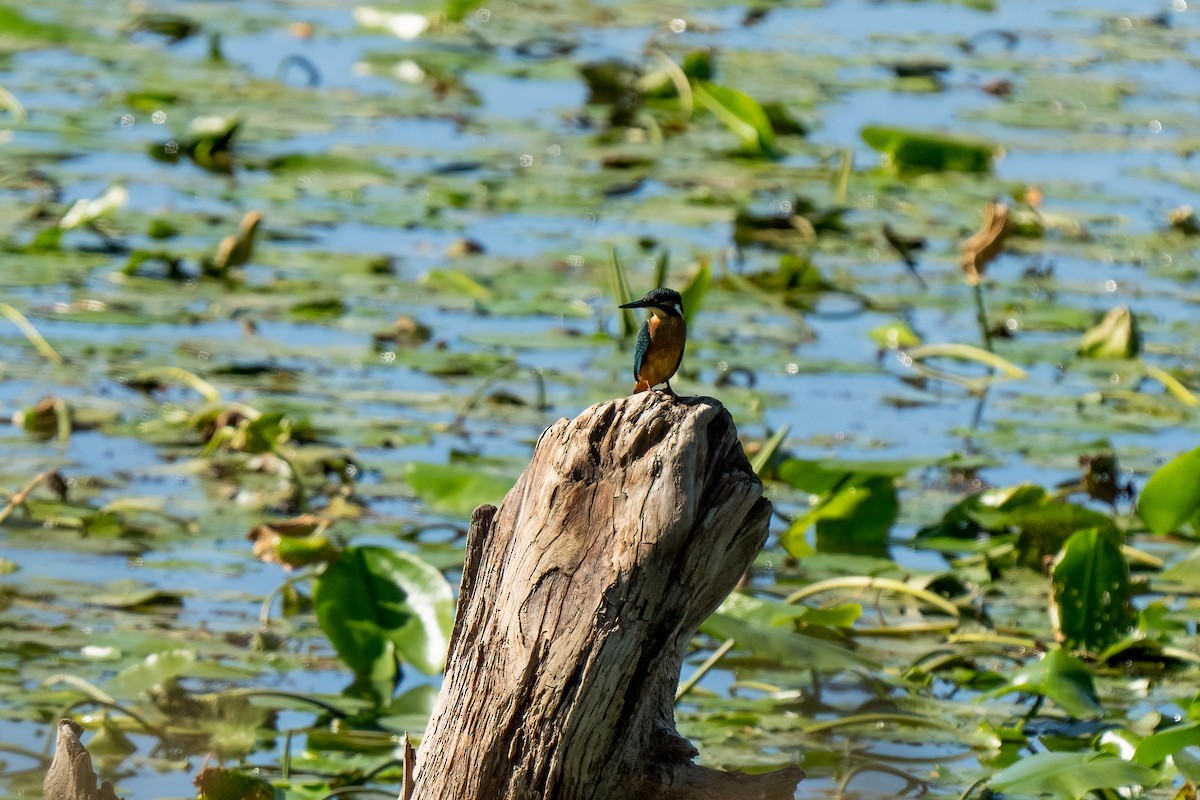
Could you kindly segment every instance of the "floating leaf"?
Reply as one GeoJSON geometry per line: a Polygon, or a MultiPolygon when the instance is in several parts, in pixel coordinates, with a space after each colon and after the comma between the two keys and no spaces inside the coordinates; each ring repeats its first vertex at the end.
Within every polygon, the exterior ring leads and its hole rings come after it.
{"type": "Polygon", "coordinates": [[[1190,521],[1195,526],[1200,516],[1200,448],[1181,454],[1157,470],[1146,483],[1138,500],[1138,513],[1153,532],[1162,535],[1172,532],[1190,521]]]}
{"type": "Polygon", "coordinates": [[[868,332],[869,338],[883,348],[891,350],[912,348],[921,344],[923,340],[903,321],[893,321],[875,328],[868,332]]]}
{"type": "Polygon", "coordinates": [[[857,474],[848,476],[826,493],[808,513],[796,521],[781,537],[781,544],[790,551],[801,542],[808,527],[814,525],[818,551],[826,553],[838,552],[845,553],[881,554],[887,550],[888,534],[898,515],[899,506],[893,477],[879,475],[857,474]]]}
{"type": "Polygon", "coordinates": [[[1071,536],[1077,532],[1092,528],[1115,532],[1114,523],[1107,515],[1077,504],[1058,501],[1047,497],[1042,503],[1023,505],[1008,512],[987,517],[989,524],[1004,528],[1016,528],[1019,534],[1015,545],[1019,562],[1035,569],[1041,569],[1045,559],[1057,554],[1071,536]]]}
{"type": "Polygon", "coordinates": [[[1130,604],[1129,572],[1116,530],[1083,529],[1070,537],[1052,569],[1052,587],[1053,591],[1052,624],[1066,647],[1098,653],[1126,636],[1134,625],[1136,615],[1130,604]]]}
{"type": "Polygon", "coordinates": [[[883,153],[896,166],[940,171],[985,172],[989,170],[993,159],[1003,151],[997,146],[987,142],[956,137],[940,133],[878,126],[867,126],[861,132],[862,139],[872,148],[883,153]]]}
{"type": "Polygon", "coordinates": [[[339,549],[323,532],[330,525],[330,520],[308,514],[289,519],[269,521],[256,526],[246,536],[253,544],[253,554],[261,561],[280,565],[288,569],[334,560],[338,557],[339,549]]]}
{"type": "Polygon", "coordinates": [[[1138,356],[1142,348],[1142,338],[1136,316],[1126,304],[1114,308],[1108,312],[1102,321],[1083,335],[1077,354],[1085,358],[1104,358],[1127,359],[1138,356]]]}
{"type": "Polygon", "coordinates": [[[734,639],[736,651],[747,652],[755,658],[780,668],[809,669],[822,672],[833,672],[849,669],[879,669],[878,665],[844,646],[808,635],[755,624],[718,612],[710,616],[701,626],[701,631],[720,640],[734,639]]]}
{"type": "Polygon", "coordinates": [[[135,694],[147,691],[165,681],[187,673],[198,660],[195,650],[179,649],[149,655],[141,662],[121,670],[107,683],[110,690],[118,694],[135,694]]]}
{"type": "Polygon", "coordinates": [[[195,777],[194,782],[198,791],[197,800],[276,800],[276,792],[274,786],[264,778],[238,770],[217,766],[204,766],[195,777]]]}
{"type": "Polygon", "coordinates": [[[91,603],[100,606],[130,610],[142,610],[154,607],[177,607],[183,605],[183,595],[179,592],[170,590],[144,586],[129,579],[128,581],[119,581],[109,585],[108,590],[92,594],[89,599],[91,603]]]}
{"type": "Polygon", "coordinates": [[[1156,766],[1185,748],[1200,746],[1200,722],[1193,721],[1176,725],[1154,733],[1142,740],[1137,746],[1133,756],[1134,761],[1148,767],[1156,766]]]}
{"type": "Polygon", "coordinates": [[[693,80],[692,85],[693,95],[697,101],[724,122],[741,140],[746,150],[769,158],[777,158],[781,154],[775,149],[774,132],[769,117],[758,102],[744,92],[719,86],[708,82],[693,80]]]}
{"type": "Polygon", "coordinates": [[[461,269],[431,269],[422,276],[422,282],[432,290],[458,296],[469,298],[476,301],[485,302],[492,298],[492,291],[477,281],[461,269]]]}
{"type": "Polygon", "coordinates": [[[423,672],[433,674],[443,669],[453,613],[453,595],[448,583],[439,571],[411,553],[372,547],[346,547],[340,559],[332,563],[313,582],[313,601],[318,622],[341,657],[360,679],[372,686],[381,698],[390,698],[402,662],[411,664],[423,672]]]}
{"type": "Polygon", "coordinates": [[[991,693],[994,697],[1011,692],[1041,695],[1053,701],[1064,711],[1077,719],[1093,719],[1099,717],[1103,710],[1096,692],[1093,676],[1084,663],[1062,648],[1055,648],[1041,658],[1019,670],[1004,687],[991,693]]]}
{"type": "Polygon", "coordinates": [[[479,505],[487,503],[498,504],[514,482],[512,478],[480,470],[478,466],[455,464],[434,464],[413,462],[404,466],[404,477],[409,486],[431,510],[465,518],[479,505]]]}
{"type": "Polygon", "coordinates": [[[1111,754],[1083,752],[1076,753],[1044,752],[1024,756],[992,778],[988,783],[992,788],[1013,795],[1027,795],[1048,794],[1066,800],[1080,800],[1094,790],[1109,789],[1113,790],[1137,786],[1153,786],[1162,778],[1158,772],[1135,762],[1127,761],[1111,754]]]}

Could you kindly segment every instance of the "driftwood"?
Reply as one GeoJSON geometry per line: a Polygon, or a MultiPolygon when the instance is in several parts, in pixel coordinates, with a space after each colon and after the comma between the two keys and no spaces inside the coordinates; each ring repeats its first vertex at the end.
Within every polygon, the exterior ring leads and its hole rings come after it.
{"type": "Polygon", "coordinates": [[[93,768],[90,754],[79,738],[84,728],[72,720],[64,718],[59,721],[54,758],[44,779],[43,788],[45,800],[118,800],[111,783],[106,781],[97,789],[97,776],[93,768]]]}
{"type": "Polygon", "coordinates": [[[427,734],[418,751],[414,800],[727,800],[792,798],[803,771],[790,768],[762,775],[721,772],[692,764],[696,749],[676,732],[672,707],[685,652],[696,629],[740,580],[765,540],[771,508],[743,452],[730,413],[708,397],[681,401],[648,392],[592,406],[573,421],[561,420],[542,434],[530,464],[500,507],[480,506],[472,517],[459,602],[444,683],[427,734]]]}

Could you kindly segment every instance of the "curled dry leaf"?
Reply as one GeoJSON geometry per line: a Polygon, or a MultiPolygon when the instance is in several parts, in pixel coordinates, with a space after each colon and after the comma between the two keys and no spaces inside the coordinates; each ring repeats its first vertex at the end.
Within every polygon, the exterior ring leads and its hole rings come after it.
{"type": "Polygon", "coordinates": [[[274,520],[255,526],[246,536],[253,544],[253,554],[264,563],[278,564],[286,569],[304,566],[336,557],[337,548],[323,533],[333,521],[313,514],[305,514],[293,518],[274,520]]]}
{"type": "Polygon", "coordinates": [[[1168,211],[1168,222],[1171,228],[1186,235],[1195,235],[1200,234],[1200,225],[1196,213],[1191,205],[1184,205],[1168,211]]]}
{"type": "Polygon", "coordinates": [[[237,233],[226,237],[222,240],[212,261],[212,269],[217,274],[224,275],[229,269],[244,266],[252,257],[256,236],[263,217],[259,211],[249,211],[242,219],[237,233]]]}
{"type": "Polygon", "coordinates": [[[981,230],[965,241],[961,247],[961,262],[968,284],[974,286],[979,284],[988,264],[1003,250],[1004,242],[1010,229],[1009,206],[990,200],[985,208],[984,224],[981,230]]]}

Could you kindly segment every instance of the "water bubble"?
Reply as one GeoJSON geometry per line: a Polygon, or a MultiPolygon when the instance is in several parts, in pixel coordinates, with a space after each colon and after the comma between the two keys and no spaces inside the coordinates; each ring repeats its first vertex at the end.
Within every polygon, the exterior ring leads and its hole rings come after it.
{"type": "Polygon", "coordinates": [[[135,568],[139,568],[144,566],[144,558],[140,557],[129,560],[129,566],[135,568]]]}
{"type": "Polygon", "coordinates": [[[550,157],[557,157],[561,155],[562,149],[560,145],[556,144],[553,144],[548,146],[546,150],[546,154],[550,157]]]}
{"type": "Polygon", "coordinates": [[[795,375],[799,373],[799,368],[798,364],[794,363],[787,363],[786,370],[789,375],[795,375]]]}
{"type": "Polygon", "coordinates": [[[186,477],[183,475],[177,475],[176,477],[176,481],[178,484],[182,484],[186,481],[186,477]]]}
{"type": "Polygon", "coordinates": [[[785,200],[779,200],[777,204],[778,211],[782,214],[791,214],[793,207],[792,201],[784,199],[785,200]]]}
{"type": "Polygon", "coordinates": [[[1161,133],[1163,128],[1162,123],[1158,120],[1151,120],[1149,124],[1149,129],[1152,134],[1156,134],[1161,133]]]}
{"type": "Polygon", "coordinates": [[[298,177],[296,182],[298,187],[302,189],[306,189],[310,188],[312,181],[311,176],[303,175],[298,177]]]}
{"type": "Polygon", "coordinates": [[[1119,30],[1123,31],[1127,31],[1132,29],[1133,25],[1132,19],[1128,17],[1121,17],[1117,23],[1119,30]]]}
{"type": "Polygon", "coordinates": [[[577,269],[583,267],[585,260],[581,255],[571,255],[566,260],[569,267],[577,269]]]}
{"type": "Polygon", "coordinates": [[[683,33],[687,28],[687,22],[680,18],[674,18],[668,24],[668,28],[675,33],[683,33]]]}
{"type": "Polygon", "coordinates": [[[166,112],[159,110],[154,112],[153,113],[151,119],[153,124],[158,125],[163,125],[166,121],[166,112]]]}
{"type": "Polygon", "coordinates": [[[1109,377],[1110,384],[1115,385],[1119,384],[1121,380],[1121,376],[1116,373],[1112,373],[1109,377]]]}
{"type": "Polygon", "coordinates": [[[131,114],[124,114],[120,119],[120,123],[123,128],[129,128],[133,126],[136,121],[135,117],[131,114]]]}
{"type": "Polygon", "coordinates": [[[211,356],[211,352],[204,350],[202,350],[197,353],[197,358],[201,361],[207,362],[211,356]]]}
{"type": "Polygon", "coordinates": [[[86,626],[81,629],[83,634],[90,635],[93,633],[94,629],[90,626],[86,626]]]}
{"type": "Polygon", "coordinates": [[[351,479],[355,478],[358,474],[358,468],[352,464],[348,464],[344,469],[344,473],[346,477],[351,479]]]}
{"type": "Polygon", "coordinates": [[[489,21],[492,14],[490,10],[486,8],[480,8],[475,13],[476,18],[481,22],[485,23],[489,21]]]}
{"type": "Polygon", "coordinates": [[[172,141],[168,141],[164,146],[164,152],[169,155],[173,155],[177,154],[179,150],[179,146],[176,142],[172,141]]]}
{"type": "Polygon", "coordinates": [[[1182,12],[1188,9],[1187,0],[1174,0],[1172,7],[1174,11],[1178,12],[1182,12]]]}
{"type": "Polygon", "coordinates": [[[846,439],[846,433],[843,431],[838,431],[834,434],[834,438],[839,441],[842,441],[846,439]]]}
{"type": "Polygon", "coordinates": [[[385,363],[393,363],[396,359],[396,353],[393,351],[386,351],[380,354],[381,360],[385,363]]]}
{"type": "Polygon", "coordinates": [[[1017,319],[1013,318],[1008,318],[1004,324],[1006,329],[1011,332],[1017,332],[1020,328],[1020,323],[1017,319]]]}
{"type": "Polygon", "coordinates": [[[867,250],[867,255],[870,260],[878,260],[880,256],[880,252],[876,247],[872,247],[867,250]]]}
{"type": "Polygon", "coordinates": [[[1110,279],[1105,281],[1104,287],[1106,292],[1113,293],[1117,290],[1118,286],[1117,281],[1110,279]]]}
{"type": "Polygon", "coordinates": [[[526,168],[530,167],[534,162],[534,157],[530,154],[522,154],[519,159],[520,166],[526,168]]]}

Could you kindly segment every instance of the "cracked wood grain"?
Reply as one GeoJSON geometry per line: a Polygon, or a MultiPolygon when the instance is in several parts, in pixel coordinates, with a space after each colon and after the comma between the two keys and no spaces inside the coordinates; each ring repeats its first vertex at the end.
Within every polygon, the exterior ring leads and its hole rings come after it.
{"type": "Polygon", "coordinates": [[[709,397],[680,402],[650,392],[594,405],[574,420],[560,420],[541,436],[529,466],[498,508],[481,505],[472,517],[460,597],[444,683],[427,734],[418,751],[414,800],[691,800],[791,798],[802,773],[797,767],[757,776],[722,772],[693,765],[694,747],[676,732],[672,704],[684,655],[698,626],[736,585],[765,541],[771,508],[743,452],[730,414],[709,397]]]}

